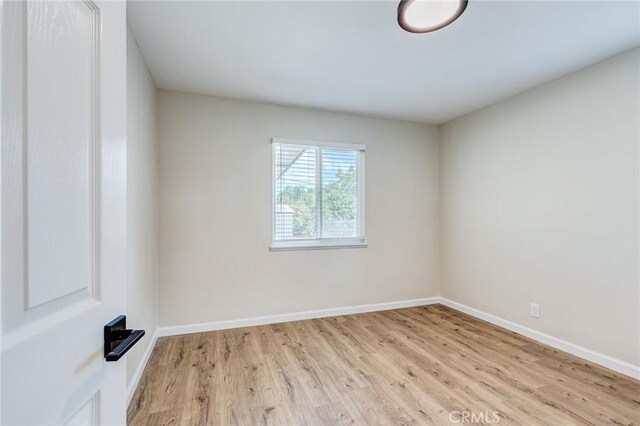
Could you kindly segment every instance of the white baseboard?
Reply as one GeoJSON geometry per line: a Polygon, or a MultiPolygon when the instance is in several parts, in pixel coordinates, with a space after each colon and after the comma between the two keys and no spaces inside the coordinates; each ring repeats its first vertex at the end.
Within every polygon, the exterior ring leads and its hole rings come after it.
{"type": "Polygon", "coordinates": [[[440,297],[440,303],[451,308],[498,326],[525,336],[541,343],[571,354],[607,368],[636,379],[640,379],[640,367],[628,363],[574,344],[501,318],[462,304],[440,297]]]}
{"type": "Polygon", "coordinates": [[[127,396],[126,403],[128,407],[139,383],[145,368],[149,360],[159,336],[157,330],[156,330],[152,336],[150,341],[144,353],[132,378],[131,381],[127,387],[127,396]]]}
{"type": "Polygon", "coordinates": [[[127,389],[127,406],[129,405],[137,387],[157,341],[161,337],[244,327],[279,323],[310,319],[379,311],[434,304],[441,302],[439,297],[424,298],[393,302],[354,306],[301,312],[231,320],[166,327],[160,327],[156,329],[127,389]]]}
{"type": "Polygon", "coordinates": [[[440,302],[440,297],[425,298],[391,302],[335,308],[256,317],[241,319],[220,321],[158,328],[156,332],[158,337],[169,336],[202,332],[245,327],[271,324],[303,320],[379,311],[435,304],[440,302]]]}
{"type": "Polygon", "coordinates": [[[127,405],[129,404],[138,385],[157,340],[160,337],[236,328],[271,324],[311,319],[380,311],[435,304],[441,304],[508,330],[518,333],[541,343],[571,354],[633,378],[640,379],[640,367],[625,362],[614,358],[579,346],[563,340],[529,328],[442,297],[430,297],[418,299],[318,310],[221,321],[157,328],[127,389],[127,405]]]}

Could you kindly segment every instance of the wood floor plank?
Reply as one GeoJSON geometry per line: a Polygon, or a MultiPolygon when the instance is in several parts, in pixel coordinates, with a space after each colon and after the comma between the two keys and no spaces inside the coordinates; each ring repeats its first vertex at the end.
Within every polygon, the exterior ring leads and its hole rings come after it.
{"type": "Polygon", "coordinates": [[[478,424],[525,425],[598,425],[611,424],[640,425],[640,382],[441,305],[420,307],[162,338],[158,340],[128,410],[128,424],[133,425],[371,425],[441,425],[461,423],[463,414],[478,424]]]}

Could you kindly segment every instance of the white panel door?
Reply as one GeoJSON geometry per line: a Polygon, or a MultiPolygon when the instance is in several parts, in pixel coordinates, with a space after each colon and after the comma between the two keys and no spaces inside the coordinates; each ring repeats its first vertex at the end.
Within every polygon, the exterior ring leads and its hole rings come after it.
{"type": "Polygon", "coordinates": [[[125,310],[126,241],[126,15],[124,2],[67,0],[51,1],[2,1],[1,29],[0,120],[1,134],[1,261],[2,296],[1,416],[3,425],[125,424],[125,361],[106,363],[103,354],[103,326],[125,310]]]}

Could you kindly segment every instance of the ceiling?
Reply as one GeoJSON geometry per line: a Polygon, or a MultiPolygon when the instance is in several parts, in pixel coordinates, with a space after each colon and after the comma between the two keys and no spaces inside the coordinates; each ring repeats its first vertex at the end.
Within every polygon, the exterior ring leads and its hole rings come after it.
{"type": "Polygon", "coordinates": [[[396,21],[397,1],[292,1],[228,2],[136,1],[128,3],[129,23],[158,88],[234,98],[339,111],[437,124],[456,118],[631,48],[640,44],[640,3],[636,1],[470,1],[465,13],[451,25],[434,33],[414,34],[401,30],[396,21]]]}

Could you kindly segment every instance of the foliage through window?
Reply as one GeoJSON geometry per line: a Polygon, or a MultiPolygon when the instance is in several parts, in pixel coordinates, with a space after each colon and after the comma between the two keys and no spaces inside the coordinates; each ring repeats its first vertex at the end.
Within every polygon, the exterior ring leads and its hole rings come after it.
{"type": "Polygon", "coordinates": [[[363,245],[364,238],[364,146],[357,145],[273,139],[274,168],[273,173],[274,196],[273,205],[273,239],[274,247],[298,246],[349,245],[363,245]]]}

